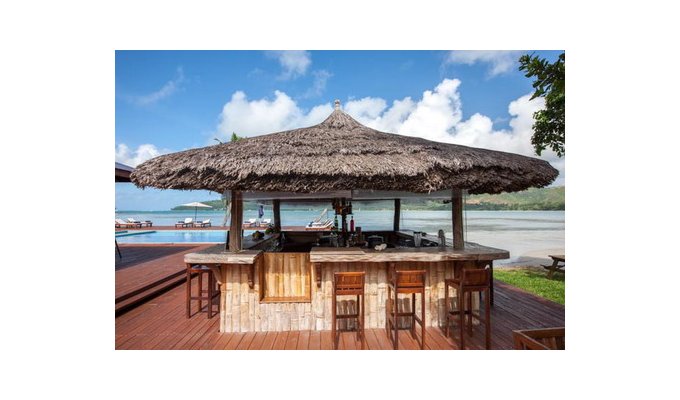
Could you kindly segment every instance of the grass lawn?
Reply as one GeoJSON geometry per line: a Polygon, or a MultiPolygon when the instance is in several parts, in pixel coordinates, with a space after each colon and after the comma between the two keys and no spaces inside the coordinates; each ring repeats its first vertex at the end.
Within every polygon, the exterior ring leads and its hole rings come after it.
{"type": "Polygon", "coordinates": [[[551,280],[547,278],[547,272],[533,268],[495,268],[493,272],[494,278],[539,296],[564,305],[565,303],[565,287],[564,274],[560,273],[556,273],[551,280]]]}

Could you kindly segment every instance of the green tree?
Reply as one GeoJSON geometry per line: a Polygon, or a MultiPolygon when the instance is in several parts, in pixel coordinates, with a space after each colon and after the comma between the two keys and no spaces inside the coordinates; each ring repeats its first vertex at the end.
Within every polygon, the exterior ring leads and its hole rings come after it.
{"type": "Polygon", "coordinates": [[[535,55],[522,55],[519,60],[520,64],[519,71],[525,71],[525,77],[535,77],[533,84],[535,91],[531,98],[544,97],[545,101],[545,109],[534,113],[533,135],[531,141],[537,155],[541,155],[542,151],[549,147],[560,157],[564,156],[565,152],[564,142],[565,134],[565,53],[563,52],[554,63],[549,63],[546,59],[542,59],[535,55]]]}
{"type": "Polygon", "coordinates": [[[234,132],[233,133],[232,131],[231,142],[235,142],[243,138],[241,137],[240,137],[234,132]]]}

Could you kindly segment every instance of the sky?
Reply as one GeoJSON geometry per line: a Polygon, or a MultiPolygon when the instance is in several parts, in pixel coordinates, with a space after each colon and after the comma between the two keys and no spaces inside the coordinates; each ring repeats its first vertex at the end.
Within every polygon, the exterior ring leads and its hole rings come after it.
{"type": "MultiPolygon", "coordinates": [[[[219,141],[228,141],[233,131],[240,136],[254,136],[321,123],[332,111],[334,99],[340,99],[343,110],[363,124],[382,131],[425,138],[431,140],[511,152],[536,157],[530,142],[534,112],[543,108],[542,98],[531,100],[532,80],[519,71],[517,61],[522,54],[534,53],[553,62],[562,51],[526,51],[116,51],[115,160],[133,167],[158,155],[215,144],[219,141]]],[[[186,202],[219,199],[219,194],[203,191],[139,189],[130,183],[116,183],[116,209],[121,210],[160,211],[186,202]]],[[[549,151],[544,151],[541,156],[561,172],[554,185],[564,185],[564,159],[549,151]]]]}

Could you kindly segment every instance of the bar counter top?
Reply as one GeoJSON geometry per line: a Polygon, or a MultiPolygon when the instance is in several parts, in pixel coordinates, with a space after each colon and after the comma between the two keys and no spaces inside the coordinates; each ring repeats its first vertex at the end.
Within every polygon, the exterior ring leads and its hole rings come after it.
{"type": "Polygon", "coordinates": [[[350,262],[388,262],[411,261],[432,262],[456,260],[477,260],[484,261],[509,258],[509,251],[483,246],[476,243],[466,242],[464,250],[455,250],[451,247],[442,248],[436,247],[406,248],[388,248],[382,251],[355,247],[344,248],[340,247],[314,247],[310,253],[310,262],[317,263],[350,262]]]}
{"type": "Polygon", "coordinates": [[[243,250],[237,253],[233,253],[225,250],[225,244],[219,244],[197,252],[185,254],[184,262],[190,264],[254,264],[258,256],[264,252],[260,250],[243,250]]]}

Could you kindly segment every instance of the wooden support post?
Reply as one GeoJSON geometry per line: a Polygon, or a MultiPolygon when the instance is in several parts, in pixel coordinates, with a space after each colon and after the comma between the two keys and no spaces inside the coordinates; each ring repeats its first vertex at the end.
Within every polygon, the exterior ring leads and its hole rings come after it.
{"type": "Polygon", "coordinates": [[[453,239],[454,249],[459,250],[464,249],[464,245],[463,214],[463,198],[461,189],[452,189],[452,213],[453,235],[453,239]]]}
{"type": "Polygon", "coordinates": [[[275,232],[279,232],[281,231],[281,227],[280,206],[280,200],[276,199],[274,200],[273,201],[273,210],[274,228],[275,232]]]}
{"type": "Polygon", "coordinates": [[[239,191],[231,191],[231,218],[229,234],[229,251],[234,252],[238,252],[241,250],[243,226],[242,224],[243,216],[243,204],[242,193],[239,191]]]}
{"type": "Polygon", "coordinates": [[[400,230],[400,199],[394,199],[394,213],[393,226],[393,230],[396,232],[400,230]]]}

